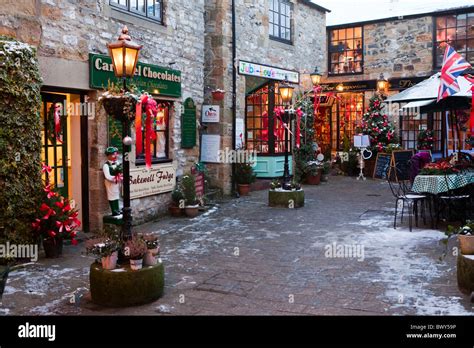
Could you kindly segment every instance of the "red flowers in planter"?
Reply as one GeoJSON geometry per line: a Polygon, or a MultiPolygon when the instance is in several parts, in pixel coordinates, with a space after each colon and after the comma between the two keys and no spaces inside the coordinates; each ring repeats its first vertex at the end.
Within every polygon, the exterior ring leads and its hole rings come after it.
{"type": "Polygon", "coordinates": [[[459,172],[459,170],[453,166],[453,165],[448,162],[444,161],[436,163],[430,163],[425,166],[420,172],[421,175],[438,175],[455,174],[459,172]]]}
{"type": "MultiPolygon", "coordinates": [[[[76,230],[81,224],[77,217],[79,213],[73,206],[72,202],[68,199],[60,195],[55,188],[52,188],[51,184],[46,180],[44,184],[42,203],[39,209],[39,217],[32,224],[33,231],[44,240],[47,239],[61,240],[70,239],[73,245],[77,245],[76,237],[77,233],[76,230]]],[[[42,173],[51,173],[51,168],[43,164],[42,173]]]]}
{"type": "Polygon", "coordinates": [[[220,101],[224,100],[225,95],[225,91],[218,89],[213,91],[212,92],[212,98],[216,101],[220,101]]]}

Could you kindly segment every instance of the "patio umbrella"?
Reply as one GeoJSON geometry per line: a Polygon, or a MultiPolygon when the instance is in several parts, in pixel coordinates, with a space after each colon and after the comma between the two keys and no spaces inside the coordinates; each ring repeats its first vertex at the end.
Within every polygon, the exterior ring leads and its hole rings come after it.
{"type": "MultiPolygon", "coordinates": [[[[445,112],[449,110],[459,110],[471,108],[472,95],[471,84],[464,76],[459,76],[457,80],[461,91],[452,96],[444,99],[438,103],[437,101],[440,84],[440,79],[441,73],[436,73],[429,78],[408,89],[388,98],[385,102],[404,103],[409,103],[401,109],[415,108],[418,107],[421,113],[432,112],[445,112]]],[[[457,124],[457,120],[454,120],[453,125],[457,124]]],[[[457,129],[458,137],[459,139],[459,129],[457,129]]],[[[454,129],[453,131],[453,139],[454,137],[454,129]]]]}

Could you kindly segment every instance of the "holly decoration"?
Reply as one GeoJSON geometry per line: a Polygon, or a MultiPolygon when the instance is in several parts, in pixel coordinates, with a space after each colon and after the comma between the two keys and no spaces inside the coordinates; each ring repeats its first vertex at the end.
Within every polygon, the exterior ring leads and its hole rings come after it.
{"type": "Polygon", "coordinates": [[[418,136],[418,150],[433,150],[434,146],[434,142],[437,140],[432,130],[421,130],[418,136]]]}
{"type": "Polygon", "coordinates": [[[371,142],[370,150],[377,152],[384,152],[390,144],[396,144],[397,140],[395,132],[395,127],[389,119],[387,114],[384,113],[383,100],[379,95],[376,95],[371,98],[369,107],[367,111],[363,116],[361,124],[361,130],[364,135],[369,135],[371,142]]]}

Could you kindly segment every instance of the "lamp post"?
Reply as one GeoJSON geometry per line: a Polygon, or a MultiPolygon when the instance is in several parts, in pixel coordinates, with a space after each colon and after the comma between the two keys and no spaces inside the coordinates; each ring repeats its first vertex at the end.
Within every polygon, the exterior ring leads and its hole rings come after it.
{"type": "MultiPolygon", "coordinates": [[[[138,62],[139,52],[143,46],[133,42],[128,34],[128,29],[125,25],[121,34],[116,42],[107,45],[114,69],[115,77],[123,79],[123,84],[124,94],[127,90],[127,78],[134,76],[136,68],[138,62]]],[[[130,135],[130,120],[127,116],[122,119],[123,153],[123,197],[124,201],[123,214],[122,239],[126,240],[130,239],[132,235],[131,227],[132,225],[132,214],[130,194],[130,165],[129,158],[132,142],[130,135]]]]}
{"type": "Polygon", "coordinates": [[[282,120],[287,126],[285,128],[285,156],[284,171],[282,187],[285,190],[291,190],[291,180],[289,168],[289,131],[290,123],[292,119],[294,114],[294,110],[291,110],[287,107],[291,104],[293,97],[294,87],[289,84],[287,79],[283,84],[279,86],[279,90],[283,103],[286,107],[282,120]]]}

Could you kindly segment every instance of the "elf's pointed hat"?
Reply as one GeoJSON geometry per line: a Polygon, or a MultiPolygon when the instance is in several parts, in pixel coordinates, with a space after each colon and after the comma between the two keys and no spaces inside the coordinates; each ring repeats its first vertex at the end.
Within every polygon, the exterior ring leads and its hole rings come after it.
{"type": "Polygon", "coordinates": [[[118,148],[114,147],[108,147],[106,150],[105,154],[108,156],[119,152],[118,148]]]}

